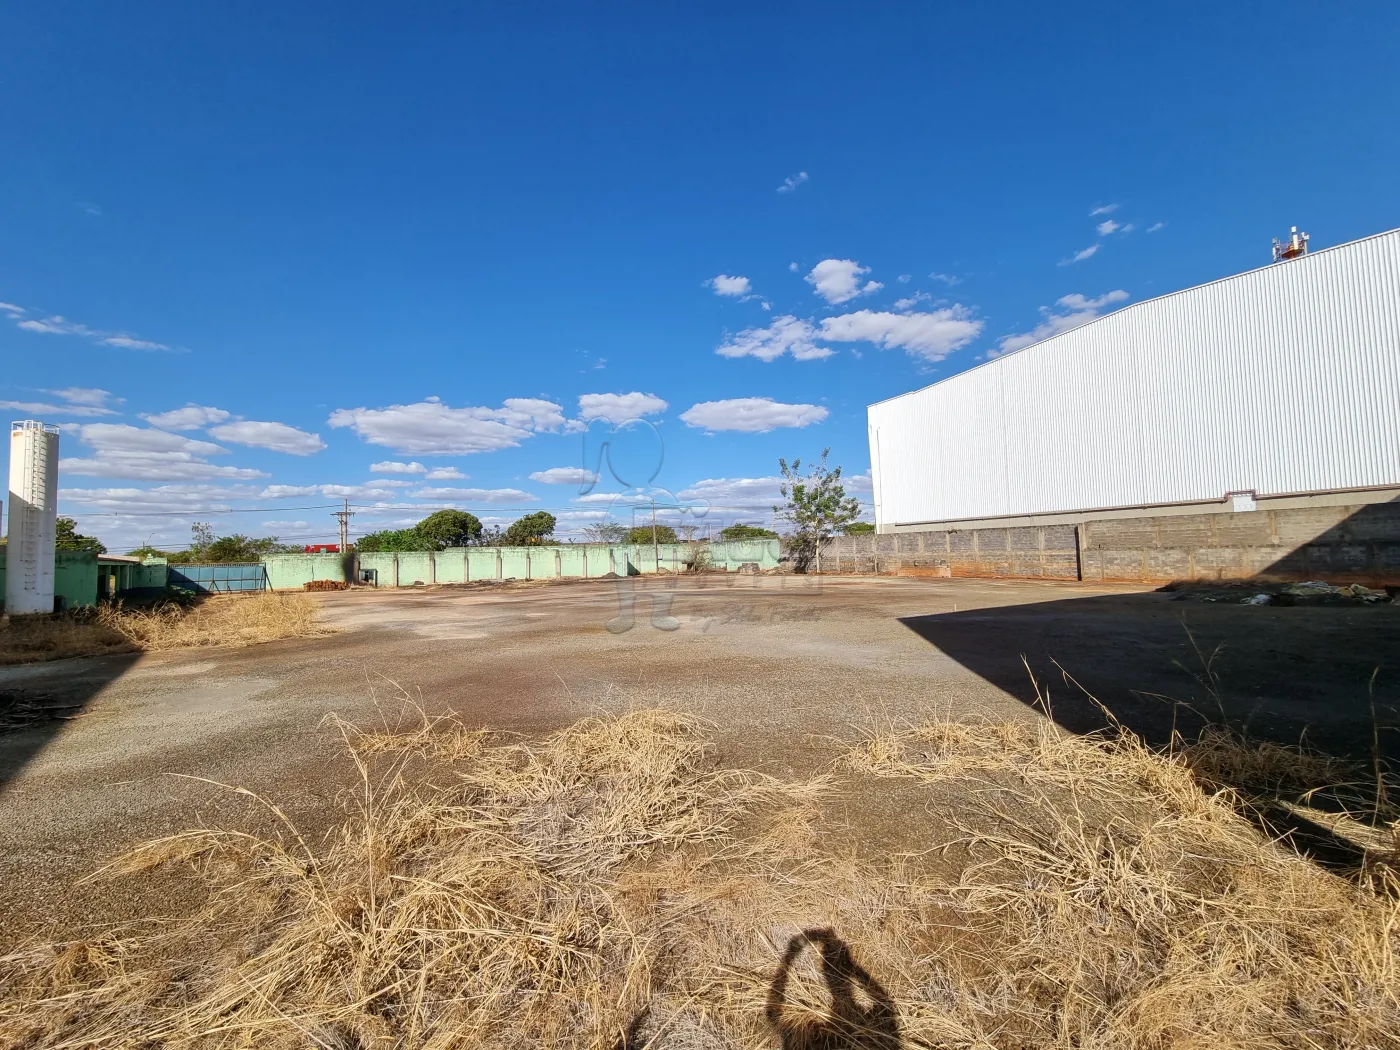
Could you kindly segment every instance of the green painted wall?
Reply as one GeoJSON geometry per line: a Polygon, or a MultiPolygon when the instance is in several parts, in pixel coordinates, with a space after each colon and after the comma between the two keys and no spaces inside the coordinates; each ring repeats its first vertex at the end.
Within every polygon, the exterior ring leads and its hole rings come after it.
{"type": "MultiPolygon", "coordinates": [[[[684,571],[688,547],[682,544],[661,544],[658,549],[645,545],[559,545],[539,547],[492,547],[450,548],[432,555],[426,552],[381,553],[369,552],[357,555],[361,572],[377,570],[379,586],[386,587],[433,583],[446,584],[502,579],[598,578],[608,574],[631,575],[656,573],[658,564],[663,572],[684,571]]],[[[262,559],[273,589],[299,589],[310,580],[344,580],[343,558],[337,554],[281,554],[262,559]]],[[[745,563],[756,563],[760,569],[775,569],[779,563],[780,545],[776,539],[710,543],[710,568],[736,572],[745,563]]]]}
{"type": "Polygon", "coordinates": [[[263,561],[271,588],[276,590],[301,589],[308,582],[320,580],[345,581],[344,560],[339,553],[293,553],[268,556],[263,561]]]}
{"type": "MultiPolygon", "coordinates": [[[[94,606],[97,599],[97,556],[91,552],[60,551],[55,554],[55,595],[63,598],[64,608],[94,606]]],[[[0,547],[0,601],[3,601],[6,573],[6,553],[0,547]]]]}

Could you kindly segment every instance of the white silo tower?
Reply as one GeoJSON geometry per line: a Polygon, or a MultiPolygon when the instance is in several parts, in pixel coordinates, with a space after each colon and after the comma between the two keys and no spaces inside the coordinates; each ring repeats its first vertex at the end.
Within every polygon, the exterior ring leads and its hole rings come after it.
{"type": "Polygon", "coordinates": [[[54,609],[56,516],[58,483],[59,431],[57,426],[28,420],[12,423],[10,448],[9,505],[5,599],[5,612],[10,615],[52,613],[54,609]]]}

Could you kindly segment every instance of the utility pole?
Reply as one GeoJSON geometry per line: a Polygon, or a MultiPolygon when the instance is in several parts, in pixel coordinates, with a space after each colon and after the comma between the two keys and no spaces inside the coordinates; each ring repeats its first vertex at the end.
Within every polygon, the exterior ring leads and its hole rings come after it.
{"type": "Polygon", "coordinates": [[[651,501],[652,532],[653,536],[654,558],[656,566],[656,571],[660,572],[659,555],[659,551],[656,516],[656,502],[654,496],[651,501]]]}
{"type": "Polygon", "coordinates": [[[338,520],[339,526],[339,550],[342,555],[348,551],[348,527],[349,519],[354,516],[354,512],[350,510],[347,497],[344,502],[344,509],[333,513],[338,520]]]}

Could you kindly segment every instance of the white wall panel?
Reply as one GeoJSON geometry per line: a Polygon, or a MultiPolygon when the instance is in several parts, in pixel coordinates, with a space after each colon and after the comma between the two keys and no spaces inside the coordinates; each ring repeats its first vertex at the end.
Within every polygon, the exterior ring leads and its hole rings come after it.
{"type": "Polygon", "coordinates": [[[1219,499],[1228,491],[1251,490],[1266,495],[1400,484],[1400,234],[1397,230],[1131,306],[913,393],[873,405],[868,411],[878,523],[885,525],[1124,507],[1219,499]]]}

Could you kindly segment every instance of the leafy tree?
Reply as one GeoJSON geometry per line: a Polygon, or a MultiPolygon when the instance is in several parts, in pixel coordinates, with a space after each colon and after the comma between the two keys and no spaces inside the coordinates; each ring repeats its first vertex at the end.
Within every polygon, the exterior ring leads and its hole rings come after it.
{"type": "Polygon", "coordinates": [[[739,523],[735,523],[720,531],[720,538],[725,541],[755,539],[778,538],[778,533],[765,528],[739,523]]]}
{"type": "Polygon", "coordinates": [[[201,556],[198,560],[213,563],[255,562],[267,555],[289,551],[300,550],[299,547],[280,543],[277,537],[252,538],[238,533],[228,536],[218,537],[202,549],[201,556]]]}
{"type": "MultiPolygon", "coordinates": [[[[634,527],[627,532],[626,542],[630,544],[653,544],[653,527],[649,524],[647,525],[634,527]]],[[[678,542],[678,538],[674,528],[667,525],[657,524],[655,528],[655,542],[671,544],[678,542]]]]}
{"type": "Polygon", "coordinates": [[[823,449],[820,461],[805,474],[801,473],[801,460],[795,460],[789,465],[785,459],[778,460],[783,480],[779,491],[787,503],[773,507],[778,516],[794,525],[794,531],[788,540],[790,551],[796,556],[798,570],[804,572],[814,560],[820,572],[820,548],[823,541],[855,522],[860,512],[859,500],[846,496],[841,480],[841,467],[827,468],[827,459],[830,449],[823,449]]]}
{"type": "Polygon", "coordinates": [[[475,515],[461,510],[446,509],[435,512],[417,524],[413,530],[430,543],[429,549],[440,550],[449,547],[465,546],[482,535],[483,525],[475,515]]]}
{"type": "Polygon", "coordinates": [[[216,536],[211,523],[194,522],[191,527],[192,535],[191,544],[183,560],[188,561],[203,561],[206,550],[214,542],[216,536]]]}
{"type": "Polygon", "coordinates": [[[843,531],[845,535],[853,535],[874,533],[875,527],[872,523],[866,522],[855,522],[844,527],[843,531]]]}
{"type": "Polygon", "coordinates": [[[130,556],[146,559],[157,558],[165,558],[169,560],[170,556],[168,553],[149,544],[145,544],[128,552],[130,556]]]}
{"type": "Polygon", "coordinates": [[[537,545],[545,543],[552,536],[557,520],[555,516],[545,511],[540,511],[525,516],[512,523],[505,532],[502,542],[507,545],[517,546],[522,545],[537,545]]]}
{"type": "Polygon", "coordinates": [[[55,549],[59,551],[85,551],[100,555],[107,552],[107,548],[97,538],[85,536],[76,532],[76,522],[73,518],[61,516],[56,519],[56,536],[55,549]]]}
{"type": "Polygon", "coordinates": [[[394,530],[382,530],[364,535],[357,540],[355,546],[358,551],[367,553],[376,552],[404,552],[427,551],[433,549],[432,542],[415,528],[394,530]]]}
{"type": "Polygon", "coordinates": [[[585,526],[582,530],[587,541],[594,543],[620,543],[625,541],[629,532],[626,526],[614,520],[606,519],[593,525],[585,526]]]}

